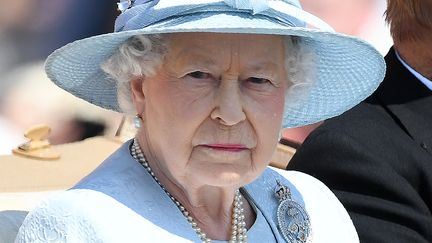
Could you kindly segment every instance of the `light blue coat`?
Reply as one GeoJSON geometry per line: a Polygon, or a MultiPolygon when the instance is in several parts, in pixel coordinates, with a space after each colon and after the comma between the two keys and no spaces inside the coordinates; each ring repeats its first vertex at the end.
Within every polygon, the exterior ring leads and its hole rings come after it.
{"type": "MultiPolygon", "coordinates": [[[[54,196],[37,207],[28,215],[19,232],[16,242],[151,242],[201,242],[191,226],[172,201],[142,166],[134,160],[129,151],[130,142],[127,142],[98,168],[69,191],[54,196]]],[[[253,203],[258,216],[256,222],[248,232],[248,242],[276,242],[285,242],[278,228],[276,214],[279,203],[274,194],[277,179],[290,188],[293,200],[303,206],[309,214],[311,221],[312,233],[309,242],[341,242],[345,243],[358,242],[356,231],[345,209],[327,187],[314,178],[299,172],[277,170],[268,168],[263,174],[252,183],[244,187],[244,192],[249,201],[253,203]]]]}

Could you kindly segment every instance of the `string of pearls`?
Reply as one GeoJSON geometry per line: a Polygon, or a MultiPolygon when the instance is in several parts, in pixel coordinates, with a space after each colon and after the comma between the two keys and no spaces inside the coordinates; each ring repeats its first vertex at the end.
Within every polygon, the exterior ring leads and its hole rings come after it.
{"type": "MultiPolygon", "coordinates": [[[[145,158],[136,138],[135,138],[132,145],[131,150],[131,154],[147,171],[159,185],[175,204],[185,217],[199,237],[203,243],[208,243],[212,241],[207,236],[196,223],[193,218],[183,205],[173,196],[168,192],[155,175],[145,158]]],[[[242,196],[239,190],[237,188],[235,195],[233,204],[232,219],[230,243],[247,243],[247,233],[243,204],[242,200],[242,196]]]]}

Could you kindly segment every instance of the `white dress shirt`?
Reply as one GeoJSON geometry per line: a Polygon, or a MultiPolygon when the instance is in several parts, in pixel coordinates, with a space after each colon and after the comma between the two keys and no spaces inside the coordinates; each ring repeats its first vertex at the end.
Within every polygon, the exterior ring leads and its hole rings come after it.
{"type": "Polygon", "coordinates": [[[408,65],[400,56],[396,50],[396,55],[399,60],[403,65],[406,68],[421,82],[432,91],[432,81],[425,77],[421,74],[408,65]]]}

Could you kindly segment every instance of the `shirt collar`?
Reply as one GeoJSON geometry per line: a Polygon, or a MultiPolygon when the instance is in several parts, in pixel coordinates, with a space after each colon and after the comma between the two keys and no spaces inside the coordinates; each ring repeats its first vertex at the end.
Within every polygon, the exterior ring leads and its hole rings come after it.
{"type": "Polygon", "coordinates": [[[421,74],[419,73],[411,67],[402,59],[397,51],[395,51],[396,55],[398,59],[403,65],[406,68],[421,82],[429,89],[432,91],[432,81],[425,77],[421,74]]]}

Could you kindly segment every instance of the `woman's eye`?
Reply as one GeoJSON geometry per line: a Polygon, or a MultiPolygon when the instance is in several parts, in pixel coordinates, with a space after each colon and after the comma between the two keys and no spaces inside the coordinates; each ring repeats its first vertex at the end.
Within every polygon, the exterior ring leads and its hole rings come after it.
{"type": "Polygon", "coordinates": [[[199,71],[195,71],[195,72],[188,73],[187,76],[189,76],[193,78],[200,79],[207,79],[211,77],[211,74],[204,72],[199,71]]]}
{"type": "Polygon", "coordinates": [[[267,79],[264,78],[250,77],[245,80],[248,82],[254,84],[271,84],[271,81],[267,79]]]}

